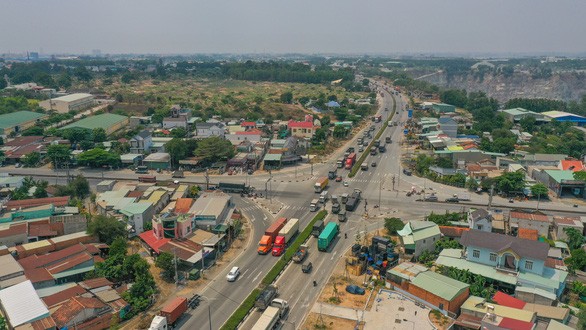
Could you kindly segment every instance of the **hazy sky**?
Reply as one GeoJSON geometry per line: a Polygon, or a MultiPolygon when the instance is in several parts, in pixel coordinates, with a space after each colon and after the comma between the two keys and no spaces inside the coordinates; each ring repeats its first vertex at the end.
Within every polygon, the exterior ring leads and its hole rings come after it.
{"type": "Polygon", "coordinates": [[[0,0],[0,53],[9,52],[41,51],[45,53],[90,53],[94,48],[106,53],[283,53],[287,52],[320,53],[533,53],[541,52],[572,53],[586,52],[586,1],[582,0],[402,0],[186,0],[0,0]]]}

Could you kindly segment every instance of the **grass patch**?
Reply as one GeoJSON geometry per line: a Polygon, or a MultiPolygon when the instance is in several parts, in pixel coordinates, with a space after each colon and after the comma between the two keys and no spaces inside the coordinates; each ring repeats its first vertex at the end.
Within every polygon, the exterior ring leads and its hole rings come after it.
{"type": "MultiPolygon", "coordinates": [[[[293,243],[288,247],[283,255],[271,269],[263,279],[261,282],[262,287],[273,283],[277,277],[287,265],[287,264],[302,243],[303,244],[311,234],[313,225],[316,221],[324,219],[328,211],[322,210],[315,215],[315,216],[305,228],[297,237],[293,243]]],[[[255,301],[261,291],[258,287],[251,292],[251,293],[231,316],[221,328],[223,330],[236,329],[238,325],[242,322],[251,309],[254,307],[255,301]]]]}
{"type": "Polygon", "coordinates": [[[391,95],[393,102],[392,113],[383,124],[382,128],[379,131],[375,136],[373,140],[369,143],[368,147],[361,155],[357,161],[352,168],[348,176],[350,178],[354,177],[360,168],[361,165],[368,156],[371,149],[374,145],[375,141],[380,139],[380,138],[384,132],[388,125],[388,122],[392,120],[396,111],[396,102],[394,97],[391,93],[391,95]]]}

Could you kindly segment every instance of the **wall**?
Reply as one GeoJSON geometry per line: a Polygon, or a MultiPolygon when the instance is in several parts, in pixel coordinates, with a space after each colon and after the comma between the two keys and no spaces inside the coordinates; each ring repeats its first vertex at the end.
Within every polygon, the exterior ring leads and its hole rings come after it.
{"type": "Polygon", "coordinates": [[[424,251],[426,250],[433,251],[435,248],[435,242],[441,239],[441,235],[437,235],[432,237],[431,237],[415,242],[415,251],[414,256],[417,257],[424,251]]]}
{"type": "Polygon", "coordinates": [[[440,306],[440,304],[443,304],[443,309],[451,312],[457,314],[459,311],[460,307],[463,303],[469,296],[469,290],[467,287],[461,294],[456,297],[451,301],[446,300],[434,294],[416,286],[410,283],[408,291],[414,295],[430,303],[435,306],[440,306]]]}
{"type": "Polygon", "coordinates": [[[549,306],[552,306],[555,301],[549,299],[542,296],[527,292],[516,291],[515,294],[516,298],[517,298],[526,302],[549,306]]]}
{"type": "Polygon", "coordinates": [[[510,217],[510,223],[513,224],[518,224],[519,229],[520,228],[533,229],[538,230],[540,236],[548,237],[549,231],[549,227],[550,223],[548,222],[538,221],[526,219],[518,219],[510,217]]]}
{"type": "Polygon", "coordinates": [[[79,232],[86,231],[87,227],[87,218],[83,215],[79,214],[77,215],[73,215],[51,216],[50,219],[51,223],[63,222],[64,226],[64,235],[66,235],[79,232]]]}

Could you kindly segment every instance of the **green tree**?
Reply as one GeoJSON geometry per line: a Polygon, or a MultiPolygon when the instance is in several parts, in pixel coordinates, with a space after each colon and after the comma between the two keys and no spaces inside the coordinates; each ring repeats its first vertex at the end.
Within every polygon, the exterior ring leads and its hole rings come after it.
{"type": "Polygon", "coordinates": [[[93,141],[97,143],[106,141],[107,137],[106,131],[102,128],[94,128],[92,132],[93,137],[93,141]]]}
{"type": "MultiPolygon", "coordinates": [[[[0,330],[7,330],[7,324],[6,319],[2,316],[0,316],[0,330]]],[[[0,89],[2,88],[0,85],[0,89]]],[[[3,79],[2,80],[3,82],[3,79]]]]}
{"type": "Polygon", "coordinates": [[[77,198],[79,199],[83,199],[87,197],[90,193],[90,188],[88,180],[82,175],[80,174],[75,177],[68,185],[72,195],[77,198]]]}
{"type": "Polygon", "coordinates": [[[95,215],[92,219],[88,224],[87,232],[90,234],[98,237],[99,241],[107,244],[111,244],[116,238],[121,237],[127,237],[126,227],[124,223],[119,221],[115,218],[101,215],[95,215]]]}
{"type": "Polygon", "coordinates": [[[101,167],[106,165],[115,167],[119,166],[121,162],[120,155],[99,148],[95,148],[84,152],[78,155],[77,159],[80,165],[88,166],[93,167],[101,167]]]}
{"type": "Polygon", "coordinates": [[[313,140],[319,143],[323,142],[325,141],[327,137],[328,129],[324,127],[321,127],[316,130],[313,137],[313,140]]]}
{"type": "Polygon", "coordinates": [[[584,181],[586,181],[586,171],[582,171],[584,170],[580,171],[577,171],[573,173],[573,176],[575,180],[584,181]]]}
{"type": "Polygon", "coordinates": [[[344,138],[348,135],[349,131],[349,129],[341,125],[339,125],[334,127],[333,133],[332,133],[335,138],[344,138]]]}
{"type": "Polygon", "coordinates": [[[333,112],[334,112],[334,116],[339,120],[337,121],[344,121],[348,118],[349,114],[348,109],[346,108],[335,108],[333,112]]]}
{"type": "Polygon", "coordinates": [[[72,84],[72,80],[70,75],[69,74],[65,72],[66,73],[63,73],[58,77],[56,82],[59,87],[66,89],[70,88],[72,84]]]}
{"type": "Polygon", "coordinates": [[[476,191],[479,187],[480,186],[478,182],[473,178],[469,178],[466,182],[466,187],[471,191],[476,191]]]}
{"type": "Polygon", "coordinates": [[[585,239],[581,232],[574,228],[564,228],[564,232],[566,233],[568,246],[572,250],[581,248],[584,243],[585,243],[585,239]]]}
{"type": "Polygon", "coordinates": [[[565,263],[571,271],[580,270],[582,271],[586,270],[586,252],[585,250],[580,248],[581,249],[576,249],[571,251],[571,257],[568,258],[564,260],[565,263]]]}
{"type": "Polygon", "coordinates": [[[23,161],[23,164],[28,167],[36,167],[39,163],[41,159],[41,156],[39,152],[33,152],[26,154],[23,161]]]}
{"type": "Polygon", "coordinates": [[[77,143],[86,140],[92,140],[91,135],[91,131],[85,129],[79,128],[68,128],[70,129],[66,129],[62,130],[63,137],[73,143],[77,143]]]}
{"type": "Polygon", "coordinates": [[[583,304],[580,308],[580,310],[577,316],[578,318],[577,330],[578,329],[586,329],[586,306],[584,305],[583,304]]]}
{"type": "Polygon", "coordinates": [[[280,101],[283,103],[287,104],[291,104],[293,100],[293,95],[291,91],[289,91],[282,93],[280,96],[280,101]]]}
{"type": "Polygon", "coordinates": [[[92,78],[92,77],[91,73],[87,70],[85,66],[81,65],[77,67],[76,67],[74,71],[74,75],[80,80],[85,82],[89,82],[92,78]]]}
{"type": "Polygon", "coordinates": [[[400,218],[393,217],[391,218],[385,218],[384,226],[386,230],[387,230],[389,234],[394,235],[398,233],[396,232],[404,228],[405,224],[403,222],[400,218]]]}
{"type": "Polygon", "coordinates": [[[224,139],[216,136],[206,138],[198,142],[198,145],[195,154],[200,157],[204,158],[208,162],[215,162],[221,160],[225,160],[229,159],[233,157],[235,152],[233,147],[230,141],[224,139]]]}
{"type": "Polygon", "coordinates": [[[548,188],[542,183],[538,183],[530,187],[532,195],[538,197],[547,197],[548,195],[548,188]]]}
{"type": "Polygon", "coordinates": [[[71,151],[68,145],[61,145],[57,144],[57,145],[52,144],[47,147],[46,157],[52,161],[54,168],[65,163],[69,162],[71,155],[71,151]]]}
{"type": "Polygon", "coordinates": [[[531,116],[527,116],[520,119],[519,123],[523,130],[530,133],[533,133],[536,125],[536,119],[533,117],[531,116]]]}
{"type": "Polygon", "coordinates": [[[109,256],[122,255],[120,256],[126,257],[127,253],[128,247],[127,239],[123,236],[119,236],[115,238],[114,239],[110,245],[109,252],[109,256]]]}
{"type": "Polygon", "coordinates": [[[43,180],[39,180],[41,181],[37,181],[36,186],[35,192],[33,193],[33,197],[36,198],[43,198],[48,197],[47,189],[48,185],[48,182],[43,180]]]}
{"type": "Polygon", "coordinates": [[[172,281],[175,276],[175,267],[174,262],[175,259],[173,255],[167,252],[161,252],[155,261],[155,266],[163,270],[161,274],[164,279],[168,281],[172,281]]]}
{"type": "Polygon", "coordinates": [[[439,240],[435,242],[435,253],[439,255],[443,249],[462,249],[462,245],[457,241],[455,240],[451,240],[444,237],[439,240]]]}
{"type": "Polygon", "coordinates": [[[171,160],[171,166],[173,167],[178,165],[179,160],[185,159],[188,154],[188,145],[182,140],[178,138],[174,138],[168,142],[165,146],[165,150],[169,153],[171,160]]]}
{"type": "Polygon", "coordinates": [[[523,172],[519,171],[520,172],[507,172],[496,178],[495,179],[497,188],[501,191],[505,193],[518,192],[522,191],[525,185],[525,176],[523,172]]]}
{"type": "Polygon", "coordinates": [[[174,128],[171,132],[171,136],[174,138],[183,138],[187,137],[187,133],[186,129],[181,127],[176,127],[178,128],[174,128]]]}
{"type": "Polygon", "coordinates": [[[25,129],[27,130],[22,131],[21,135],[26,136],[43,136],[44,132],[44,131],[43,127],[39,126],[32,126],[32,127],[25,129]]]}

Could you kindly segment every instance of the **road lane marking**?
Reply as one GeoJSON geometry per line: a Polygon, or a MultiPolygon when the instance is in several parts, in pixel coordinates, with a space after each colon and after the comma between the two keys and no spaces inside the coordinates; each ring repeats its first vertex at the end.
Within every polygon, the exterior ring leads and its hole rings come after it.
{"type": "Polygon", "coordinates": [[[246,273],[248,272],[248,269],[246,269],[242,274],[242,278],[244,278],[246,273]]]}
{"type": "Polygon", "coordinates": [[[258,273],[256,277],[253,278],[252,282],[255,282],[261,274],[262,272],[262,271],[258,273]]]}

